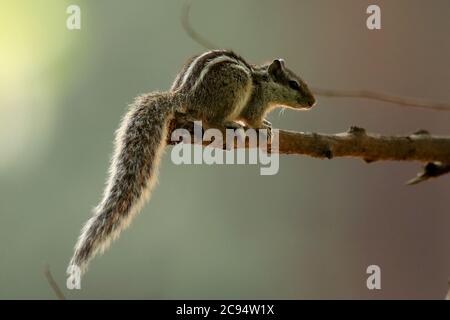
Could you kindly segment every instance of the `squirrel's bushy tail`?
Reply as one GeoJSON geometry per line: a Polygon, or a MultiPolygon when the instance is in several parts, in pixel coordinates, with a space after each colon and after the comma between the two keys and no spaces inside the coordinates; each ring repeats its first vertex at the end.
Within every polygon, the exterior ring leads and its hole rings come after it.
{"type": "Polygon", "coordinates": [[[144,201],[148,199],[151,190],[157,180],[158,168],[162,152],[166,142],[168,122],[172,118],[174,106],[170,93],[151,93],[137,98],[123,119],[119,128],[116,133],[114,153],[110,167],[109,177],[102,200],[94,210],[93,216],[87,221],[82,230],[77,243],[67,273],[73,272],[75,266],[82,274],[86,269],[89,261],[99,252],[103,252],[108,246],[130,222],[133,217],[139,210],[144,201]]]}

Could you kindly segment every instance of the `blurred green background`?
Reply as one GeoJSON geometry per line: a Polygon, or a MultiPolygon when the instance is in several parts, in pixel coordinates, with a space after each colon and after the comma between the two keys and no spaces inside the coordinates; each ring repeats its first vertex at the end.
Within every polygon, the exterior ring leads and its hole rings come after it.
{"type": "MultiPolygon", "coordinates": [[[[47,263],[68,298],[143,298],[147,299],[246,298],[298,299],[305,298],[444,298],[450,273],[450,176],[409,188],[403,184],[420,170],[418,163],[366,163],[351,159],[320,160],[295,156],[281,156],[278,176],[260,176],[258,166],[174,166],[167,151],[161,165],[160,182],[151,200],[132,224],[103,256],[95,258],[78,291],[65,290],[65,270],[81,227],[100,198],[112,149],[113,134],[128,103],[139,93],[167,89],[186,58],[204,50],[184,33],[179,22],[182,1],[57,0],[23,1],[0,0],[0,298],[55,298],[42,272],[47,263]],[[382,269],[382,290],[368,291],[366,268],[375,263],[382,269]],[[81,31],[68,31],[66,8],[71,3],[81,7],[81,31]]],[[[192,22],[195,28],[215,43],[238,52],[255,64],[280,56],[312,86],[340,89],[368,89],[450,102],[450,2],[446,0],[420,1],[311,0],[299,1],[240,0],[214,1],[198,0],[193,3],[192,22]],[[369,31],[366,27],[366,7],[376,3],[382,8],[382,31],[369,31]]],[[[382,134],[407,134],[423,128],[435,134],[450,135],[450,114],[398,107],[374,101],[320,98],[316,107],[308,112],[287,111],[280,117],[276,111],[269,116],[275,127],[295,130],[335,133],[356,125],[382,134]]]]}

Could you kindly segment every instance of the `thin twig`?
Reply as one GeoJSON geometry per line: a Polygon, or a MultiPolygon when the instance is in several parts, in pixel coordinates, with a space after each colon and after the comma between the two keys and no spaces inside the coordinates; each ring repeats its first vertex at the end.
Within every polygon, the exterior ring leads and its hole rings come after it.
{"type": "MultiPolygon", "coordinates": [[[[320,88],[315,88],[311,89],[315,95],[336,98],[358,98],[375,100],[397,105],[437,111],[450,111],[450,104],[407,97],[396,96],[384,93],[364,90],[333,90],[320,88]]],[[[193,28],[190,19],[190,11],[192,3],[192,0],[185,0],[182,7],[181,16],[181,23],[183,28],[190,38],[200,45],[209,50],[217,49],[218,47],[200,34],[193,28]]]]}
{"type": "Polygon", "coordinates": [[[191,39],[192,39],[200,45],[207,49],[212,50],[218,48],[217,46],[201,35],[197,32],[195,30],[192,26],[190,22],[190,11],[192,3],[192,1],[190,0],[185,0],[182,6],[181,17],[181,23],[183,28],[187,33],[191,39]]]}
{"type": "Polygon", "coordinates": [[[449,279],[448,286],[448,290],[445,300],[450,300],[450,281],[449,279]]]}
{"type": "Polygon", "coordinates": [[[312,88],[313,93],[320,96],[330,97],[337,98],[360,98],[381,101],[398,105],[402,106],[406,106],[430,110],[441,111],[450,111],[450,104],[443,103],[425,100],[407,97],[396,96],[383,93],[364,90],[356,91],[358,90],[335,90],[316,88],[312,88]]]}
{"type": "Polygon", "coordinates": [[[442,175],[446,174],[450,172],[450,165],[448,164],[444,164],[440,162],[429,162],[423,166],[423,171],[418,173],[417,176],[407,182],[408,185],[412,185],[428,180],[428,179],[438,177],[442,175]]]}
{"type": "Polygon", "coordinates": [[[66,300],[66,298],[62,291],[55,280],[54,279],[52,275],[48,265],[46,265],[44,269],[44,274],[50,286],[59,300],[66,300]]]}
{"type": "MultiPolygon", "coordinates": [[[[269,143],[267,147],[272,152],[277,152],[281,154],[298,155],[305,155],[316,158],[329,159],[340,157],[350,157],[362,159],[368,163],[376,161],[388,160],[393,161],[416,161],[424,163],[441,163],[443,168],[447,168],[450,163],[450,137],[434,136],[423,130],[407,136],[384,136],[377,134],[368,134],[363,128],[353,127],[346,132],[335,134],[327,134],[296,132],[285,130],[273,130],[273,136],[279,140],[276,148],[269,143]]],[[[194,124],[188,121],[176,119],[170,124],[169,133],[178,128],[186,129],[192,135],[194,131],[194,124]]],[[[439,176],[449,172],[448,170],[435,170],[432,174],[428,174],[427,178],[439,176]]],[[[225,128],[216,128],[222,132],[225,141],[225,128]]],[[[178,143],[170,140],[169,134],[167,142],[172,145],[178,143]]],[[[198,140],[204,145],[210,145],[211,142],[198,140]]],[[[248,140],[246,140],[245,148],[249,147],[248,140]]],[[[225,142],[222,148],[227,148],[225,142]]],[[[235,149],[238,144],[234,144],[235,149]]]]}

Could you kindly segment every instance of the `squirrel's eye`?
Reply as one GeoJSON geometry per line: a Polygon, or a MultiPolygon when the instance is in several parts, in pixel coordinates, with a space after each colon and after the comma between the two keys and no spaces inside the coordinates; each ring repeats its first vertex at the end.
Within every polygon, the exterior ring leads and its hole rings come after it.
{"type": "Polygon", "coordinates": [[[294,89],[295,90],[300,90],[300,87],[298,82],[294,80],[290,80],[289,83],[290,88],[294,89]]]}

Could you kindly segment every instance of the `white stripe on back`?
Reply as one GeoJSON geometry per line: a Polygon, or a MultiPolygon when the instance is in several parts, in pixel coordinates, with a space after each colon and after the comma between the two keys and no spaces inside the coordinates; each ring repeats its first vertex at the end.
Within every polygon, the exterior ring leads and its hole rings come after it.
{"type": "MultiPolygon", "coordinates": [[[[250,76],[250,71],[248,67],[243,63],[237,59],[226,55],[224,51],[224,54],[217,57],[206,63],[197,79],[195,81],[192,89],[195,89],[203,80],[205,76],[212,66],[219,63],[226,61],[232,62],[234,63],[233,67],[240,69],[250,76]]],[[[220,50],[209,51],[204,53],[196,58],[189,66],[183,77],[181,84],[179,86],[179,90],[186,84],[194,69],[197,63],[204,57],[209,54],[213,52],[220,52],[220,50]]]]}
{"type": "Polygon", "coordinates": [[[187,81],[188,78],[191,74],[195,66],[201,58],[202,58],[206,55],[211,53],[215,51],[208,51],[197,57],[189,66],[183,77],[182,81],[179,87],[180,89],[184,86],[187,81]]]}

